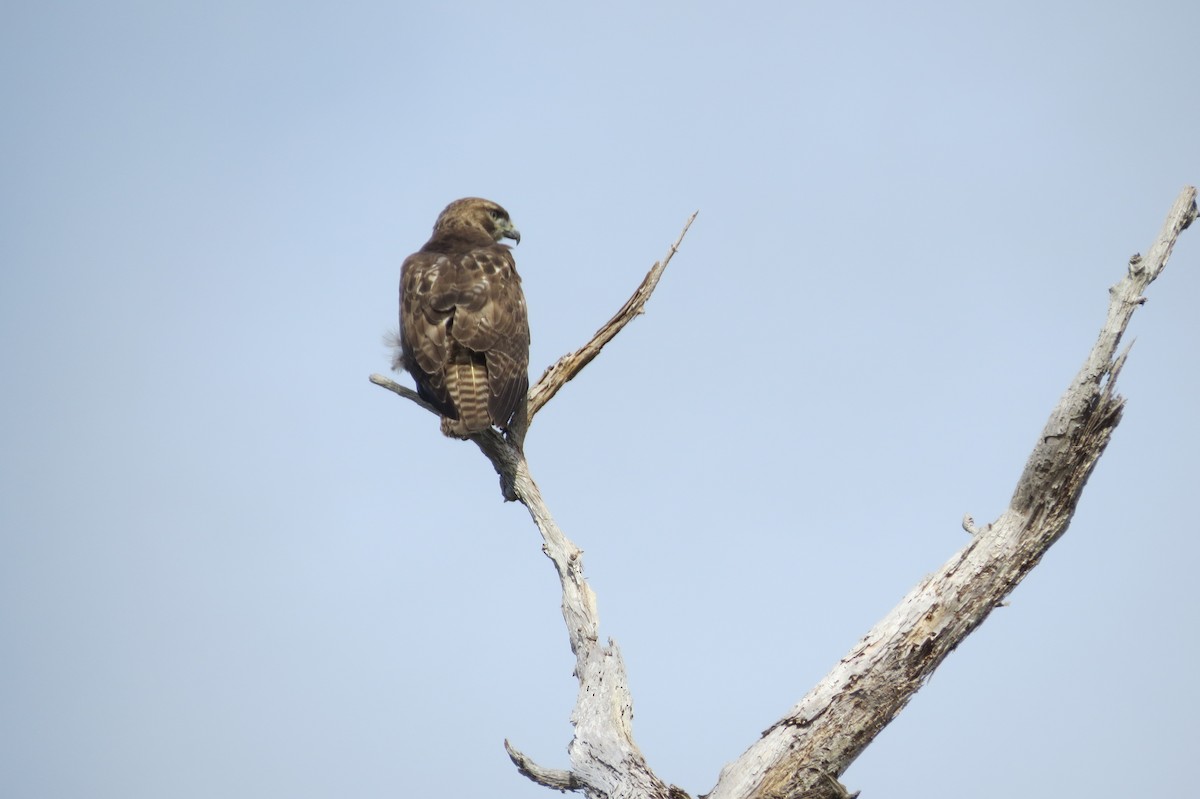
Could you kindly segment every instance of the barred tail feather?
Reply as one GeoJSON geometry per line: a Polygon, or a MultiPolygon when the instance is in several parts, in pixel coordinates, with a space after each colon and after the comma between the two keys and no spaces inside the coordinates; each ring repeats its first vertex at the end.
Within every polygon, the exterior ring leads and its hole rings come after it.
{"type": "Polygon", "coordinates": [[[445,371],[445,384],[447,392],[458,414],[458,420],[443,419],[443,431],[448,435],[463,437],[486,430],[493,424],[488,410],[489,394],[486,366],[482,363],[469,361],[447,364],[445,371]]]}

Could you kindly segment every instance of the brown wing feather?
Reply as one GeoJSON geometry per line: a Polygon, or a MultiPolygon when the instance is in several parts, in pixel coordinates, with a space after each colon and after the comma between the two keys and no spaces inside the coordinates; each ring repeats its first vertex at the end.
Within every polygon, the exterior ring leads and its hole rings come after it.
{"type": "Polygon", "coordinates": [[[478,432],[493,424],[507,427],[525,399],[528,387],[528,321],[520,280],[511,251],[503,244],[475,247],[462,254],[420,252],[407,258],[402,268],[401,293],[401,361],[413,375],[421,395],[448,418],[460,420],[454,432],[461,434],[478,432]],[[488,418],[482,418],[476,410],[486,404],[488,418]],[[452,376],[447,368],[455,364],[452,376]]]}
{"type": "Polygon", "coordinates": [[[397,362],[406,368],[414,378],[420,395],[446,416],[458,418],[445,385],[444,368],[449,361],[451,340],[449,334],[450,310],[435,308],[432,302],[435,287],[443,283],[446,272],[450,270],[449,258],[434,253],[418,252],[406,259],[401,268],[400,301],[400,336],[401,352],[397,362]]]}

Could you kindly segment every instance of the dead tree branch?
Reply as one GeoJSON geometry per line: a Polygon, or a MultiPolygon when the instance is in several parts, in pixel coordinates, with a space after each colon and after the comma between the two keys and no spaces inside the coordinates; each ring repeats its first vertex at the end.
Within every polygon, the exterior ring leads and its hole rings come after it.
{"type": "MultiPolygon", "coordinates": [[[[562,608],[571,648],[576,657],[575,673],[580,685],[571,719],[575,732],[568,749],[572,770],[542,768],[505,741],[506,751],[520,772],[537,783],[557,790],[578,790],[595,799],[686,799],[686,793],[661,781],[649,767],[632,737],[632,700],[628,688],[623,660],[613,640],[601,644],[595,596],[583,575],[582,553],[556,524],[530,474],[521,443],[525,429],[508,439],[494,429],[471,437],[499,473],[504,499],[524,503],[543,538],[543,551],[554,563],[562,588],[562,608]]],[[[639,315],[695,218],[694,212],[663,260],[655,263],[629,300],[582,348],[564,357],[547,370],[529,393],[529,405],[524,427],[561,387],[576,375],[635,317],[639,315]]],[[[437,412],[413,391],[381,375],[373,374],[369,380],[433,412],[437,412]]]]}
{"type": "MultiPolygon", "coordinates": [[[[1148,285],[1161,273],[1179,234],[1197,217],[1195,188],[1182,191],[1148,255],[1131,257],[1126,276],[1110,289],[1109,313],[1093,349],[1049,419],[1018,482],[1008,509],[994,522],[979,527],[968,514],[962,521],[973,540],[933,575],[924,579],[886,616],[807,695],[734,762],[725,767],[708,799],[830,799],[852,796],[837,779],[873,739],[897,715],[948,654],[987,618],[1066,530],[1086,482],[1120,420],[1124,401],[1113,389],[1128,350],[1117,355],[1118,344],[1148,285]]],[[[499,473],[505,498],[524,503],[542,535],[544,551],[556,567],[562,588],[562,606],[580,686],[572,719],[576,732],[568,748],[572,769],[545,769],[505,742],[506,750],[520,772],[541,785],[563,791],[581,791],[594,799],[686,799],[686,794],[653,774],[631,736],[632,703],[619,650],[612,641],[600,644],[595,596],[584,578],[580,550],[558,529],[532,478],[520,444],[494,430],[472,437],[499,473]]],[[[693,221],[694,213],[662,262],[657,262],[624,307],[583,347],[556,362],[530,391],[528,420],[573,377],[641,310],[693,221]]],[[[378,374],[371,381],[432,410],[411,391],[378,374]]]]}
{"type": "Polygon", "coordinates": [[[736,761],[726,766],[708,799],[808,799],[840,796],[831,776],[842,774],[877,734],[899,713],[947,655],[996,608],[1066,530],[1086,482],[1120,420],[1124,401],[1113,388],[1128,351],[1116,352],[1134,310],[1144,302],[1143,291],[1161,273],[1180,233],[1197,217],[1195,188],[1188,187],[1179,195],[1148,255],[1131,257],[1125,276],[1111,288],[1108,315],[1095,345],[1051,415],[1018,482],[1008,509],[994,522],[979,529],[968,515],[963,524],[974,539],[933,575],[923,580],[886,616],[819,683],[736,761]]]}
{"type": "Polygon", "coordinates": [[[663,259],[653,265],[639,286],[618,312],[596,332],[591,340],[581,348],[561,358],[545,371],[535,386],[529,391],[529,408],[528,415],[530,419],[568,382],[572,379],[634,318],[644,312],[644,307],[656,287],[663,272],[678,249],[699,211],[692,214],[686,222],[680,234],[663,259]]]}

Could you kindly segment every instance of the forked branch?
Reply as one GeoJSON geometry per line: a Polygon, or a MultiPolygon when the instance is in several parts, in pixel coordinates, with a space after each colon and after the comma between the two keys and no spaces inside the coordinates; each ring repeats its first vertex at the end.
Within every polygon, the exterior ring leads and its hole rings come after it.
{"type": "MultiPolygon", "coordinates": [[[[1116,352],[1134,310],[1144,302],[1143,291],[1161,273],[1180,233],[1197,217],[1195,188],[1182,191],[1148,255],[1131,257],[1125,277],[1111,288],[1108,314],[1098,340],[1052,414],[1018,482],[1008,509],[994,522],[979,527],[969,515],[962,521],[973,540],[933,575],[921,581],[818,684],[736,761],[726,766],[708,799],[843,799],[850,795],[837,779],[873,739],[896,716],[947,655],[987,618],[1066,530],[1087,480],[1121,418],[1123,399],[1115,393],[1115,381],[1129,351],[1116,352]]],[[[595,597],[583,576],[581,553],[556,525],[531,477],[521,447],[493,430],[473,437],[500,475],[505,497],[525,504],[543,536],[544,550],[554,563],[562,585],[563,609],[580,686],[572,721],[576,731],[569,748],[571,770],[544,769],[505,742],[506,749],[520,773],[554,790],[578,790],[596,799],[679,799],[687,794],[655,777],[631,738],[632,703],[616,644],[600,645],[595,597]]],[[[693,215],[663,261],[656,263],[625,306],[585,346],[556,362],[530,391],[528,420],[599,352],[642,308],[691,223],[693,215]]],[[[370,380],[424,406],[415,393],[377,374],[370,380]]]]}
{"type": "MultiPolygon", "coordinates": [[[[580,685],[571,719],[576,731],[568,748],[571,770],[543,768],[505,741],[505,748],[519,772],[544,786],[560,790],[577,790],[597,799],[686,799],[686,794],[654,776],[632,737],[632,701],[627,684],[623,661],[614,642],[601,644],[595,596],[583,575],[582,552],[569,540],[555,522],[531,476],[520,442],[534,415],[642,310],[695,218],[694,212],[663,260],[656,262],[625,305],[580,349],[563,357],[546,371],[529,393],[528,409],[520,429],[508,438],[493,429],[472,437],[499,474],[504,498],[525,504],[542,536],[544,552],[554,563],[562,588],[562,609],[572,651],[576,657],[575,673],[580,685]]],[[[369,379],[436,414],[436,410],[420,399],[416,392],[375,373],[369,379]]]]}

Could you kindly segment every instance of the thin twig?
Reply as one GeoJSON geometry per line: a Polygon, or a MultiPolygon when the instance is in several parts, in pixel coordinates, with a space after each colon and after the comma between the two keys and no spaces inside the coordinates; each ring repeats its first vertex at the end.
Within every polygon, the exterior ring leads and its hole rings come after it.
{"type": "Polygon", "coordinates": [[[421,398],[417,392],[398,383],[385,376],[376,373],[369,376],[369,381],[375,384],[385,388],[402,397],[408,399],[436,416],[440,416],[438,410],[421,398]]]}

